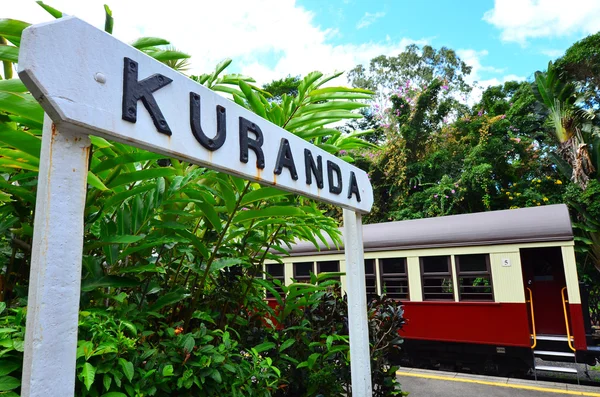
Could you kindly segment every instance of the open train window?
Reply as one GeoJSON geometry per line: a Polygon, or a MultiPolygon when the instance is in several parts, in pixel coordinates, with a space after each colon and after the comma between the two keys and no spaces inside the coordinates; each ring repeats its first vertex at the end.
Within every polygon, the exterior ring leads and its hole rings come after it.
{"type": "MultiPolygon", "coordinates": [[[[339,272],[340,268],[340,262],[336,260],[337,261],[327,261],[317,262],[317,273],[330,272],[339,272]]],[[[339,276],[332,278],[339,281],[340,277],[339,276]]]]}
{"type": "Polygon", "coordinates": [[[386,258],[382,259],[379,259],[380,269],[380,273],[382,293],[391,298],[398,299],[407,300],[409,296],[408,281],[407,273],[406,258],[386,258]]]}
{"type": "MultiPolygon", "coordinates": [[[[266,278],[272,280],[279,280],[280,284],[285,284],[284,265],[279,263],[273,264],[266,264],[266,278]]],[[[273,287],[280,293],[282,293],[282,287],[276,283],[273,283],[273,287]]],[[[271,298],[274,296],[269,292],[267,290],[267,298],[271,298]]]]}
{"type": "Polygon", "coordinates": [[[464,301],[493,301],[493,291],[490,267],[489,254],[472,254],[470,255],[457,255],[455,257],[459,287],[459,300],[464,301]]]}
{"type": "Polygon", "coordinates": [[[454,300],[454,287],[453,283],[450,256],[430,256],[428,257],[420,257],[421,271],[422,276],[423,300],[454,300]]]}
{"type": "Polygon", "coordinates": [[[375,266],[375,259],[364,259],[365,269],[366,296],[367,302],[369,302],[377,293],[376,273],[375,266]]]}
{"type": "Polygon", "coordinates": [[[299,262],[297,263],[293,263],[293,274],[294,274],[293,278],[298,282],[302,282],[306,283],[310,282],[310,275],[313,270],[313,262],[299,262]]]}

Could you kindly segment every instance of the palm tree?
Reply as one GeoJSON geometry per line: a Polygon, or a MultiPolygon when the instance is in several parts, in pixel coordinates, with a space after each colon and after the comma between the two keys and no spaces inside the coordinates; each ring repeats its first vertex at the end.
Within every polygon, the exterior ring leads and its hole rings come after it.
{"type": "Polygon", "coordinates": [[[548,124],[553,128],[555,137],[558,142],[558,154],[563,162],[559,166],[566,174],[570,169],[570,179],[585,190],[590,177],[596,170],[589,153],[589,147],[583,135],[584,131],[591,131],[589,122],[595,115],[578,106],[584,98],[577,94],[576,86],[570,82],[565,82],[561,77],[552,62],[549,62],[547,72],[536,71],[535,76],[535,81],[531,84],[534,95],[539,102],[545,106],[548,112],[548,124]]]}

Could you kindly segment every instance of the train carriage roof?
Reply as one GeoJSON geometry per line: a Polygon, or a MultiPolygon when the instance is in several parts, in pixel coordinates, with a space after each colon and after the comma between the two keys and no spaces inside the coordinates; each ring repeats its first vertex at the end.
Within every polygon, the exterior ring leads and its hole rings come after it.
{"type": "MultiPolygon", "coordinates": [[[[573,240],[573,234],[568,210],[565,204],[552,205],[440,217],[372,224],[363,226],[364,251],[374,251],[445,247],[491,245],[540,242],[567,241],[573,240]]],[[[319,252],[311,242],[303,241],[293,245],[290,254],[294,256],[333,253],[339,251],[329,239],[330,249],[321,243],[319,252]]]]}

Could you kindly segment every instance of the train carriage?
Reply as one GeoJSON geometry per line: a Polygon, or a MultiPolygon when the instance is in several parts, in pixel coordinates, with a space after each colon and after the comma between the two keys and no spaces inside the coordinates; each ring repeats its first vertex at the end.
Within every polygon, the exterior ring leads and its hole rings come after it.
{"type": "MultiPolygon", "coordinates": [[[[363,226],[366,295],[383,294],[400,300],[404,306],[407,323],[400,332],[405,341],[401,350],[412,361],[433,363],[447,361],[472,368],[478,366],[489,372],[506,372],[531,369],[562,372],[574,372],[572,368],[557,366],[535,366],[535,357],[553,361],[573,361],[594,363],[599,351],[593,343],[586,295],[578,280],[574,249],[574,239],[567,207],[561,204],[538,207],[374,224],[363,226]]],[[[282,258],[284,264],[270,263],[265,265],[266,273],[287,283],[308,279],[311,273],[338,271],[346,272],[343,248],[321,245],[318,249],[310,242],[301,242],[291,247],[290,256],[282,258]]],[[[345,288],[345,276],[340,282],[345,288]]]]}

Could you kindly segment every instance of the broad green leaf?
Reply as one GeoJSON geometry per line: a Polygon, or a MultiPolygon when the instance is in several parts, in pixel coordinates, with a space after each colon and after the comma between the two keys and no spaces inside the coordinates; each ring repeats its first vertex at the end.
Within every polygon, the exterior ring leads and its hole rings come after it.
{"type": "Polygon", "coordinates": [[[174,371],[173,370],[173,366],[171,365],[167,365],[163,368],[162,373],[162,374],[165,378],[166,377],[172,376],[174,371]]]}
{"type": "Polygon", "coordinates": [[[191,295],[182,288],[178,288],[177,290],[169,292],[159,297],[153,305],[151,306],[150,311],[157,311],[166,306],[175,304],[186,298],[191,295]]]}
{"type": "Polygon", "coordinates": [[[219,371],[215,369],[210,375],[217,383],[222,383],[222,379],[221,375],[219,371]]]}
{"type": "Polygon", "coordinates": [[[186,335],[182,343],[182,346],[185,352],[188,353],[192,352],[196,344],[195,341],[194,337],[190,334],[186,335]]]}
{"type": "Polygon", "coordinates": [[[40,0],[35,2],[39,5],[50,14],[57,19],[62,17],[63,15],[64,14],[60,11],[50,6],[45,4],[44,2],[40,0]]]}
{"type": "Polygon", "coordinates": [[[147,191],[155,189],[156,185],[152,183],[148,183],[140,186],[137,186],[132,189],[126,190],[122,192],[118,193],[106,200],[104,204],[105,208],[110,208],[115,205],[119,206],[123,204],[128,198],[139,195],[147,191]]]}
{"type": "Polygon", "coordinates": [[[17,47],[3,44],[0,44],[0,60],[9,62],[16,63],[18,62],[19,50],[17,47]]]}
{"type": "Polygon", "coordinates": [[[132,363],[122,358],[119,358],[118,362],[126,378],[131,382],[133,378],[134,374],[134,367],[132,363]]]}
{"type": "Polygon", "coordinates": [[[121,268],[119,273],[143,273],[147,272],[154,273],[165,273],[165,269],[153,263],[148,263],[150,264],[121,268]]]}
{"type": "Polygon", "coordinates": [[[121,174],[114,179],[110,184],[109,182],[109,187],[112,188],[125,184],[141,181],[147,180],[160,177],[165,177],[172,176],[177,172],[171,168],[154,168],[127,173],[121,174]]]}
{"type": "Polygon", "coordinates": [[[117,235],[115,236],[106,236],[101,238],[98,242],[108,244],[131,244],[140,241],[146,237],[142,235],[117,235]]]}
{"type": "Polygon", "coordinates": [[[89,391],[94,381],[96,372],[96,368],[91,364],[87,362],[83,365],[82,371],[81,373],[84,380],[84,383],[88,391],[89,391]]]}
{"type": "Polygon", "coordinates": [[[296,113],[296,116],[298,116],[315,113],[316,112],[325,112],[339,110],[354,110],[369,106],[367,103],[358,102],[342,101],[330,101],[325,103],[313,104],[308,104],[310,105],[300,107],[296,113]]]}
{"type": "Polygon", "coordinates": [[[101,149],[103,148],[107,148],[112,146],[112,144],[105,139],[97,136],[90,135],[89,137],[92,144],[97,147],[101,149]]]}
{"type": "Polygon", "coordinates": [[[22,32],[26,27],[30,26],[30,24],[19,20],[11,19],[0,19],[0,36],[6,37],[8,40],[8,37],[12,38],[11,42],[17,41],[16,45],[20,43],[20,39],[22,32]]]}
{"type": "Polygon", "coordinates": [[[263,209],[257,210],[252,210],[242,211],[236,214],[233,220],[235,223],[247,221],[253,219],[265,217],[280,217],[291,216],[289,217],[303,216],[304,212],[296,207],[284,206],[272,206],[263,209]]]}
{"type": "Polygon", "coordinates": [[[10,376],[2,376],[4,377],[0,377],[0,392],[13,390],[19,387],[21,383],[20,384],[20,380],[14,377],[10,376]]]}
{"type": "Polygon", "coordinates": [[[232,60],[230,59],[225,59],[219,63],[216,67],[215,70],[209,79],[209,85],[216,80],[220,73],[224,70],[231,64],[232,60]]]}
{"type": "Polygon", "coordinates": [[[235,94],[241,97],[243,95],[242,91],[232,87],[220,84],[218,84],[213,86],[210,88],[214,91],[224,92],[230,94],[235,94]]]}
{"type": "Polygon", "coordinates": [[[336,135],[341,132],[337,130],[332,128],[321,128],[317,129],[309,130],[296,131],[294,134],[301,138],[307,140],[314,138],[328,136],[336,135]]]}
{"type": "Polygon", "coordinates": [[[108,391],[112,382],[112,378],[108,374],[104,374],[103,379],[103,384],[106,391],[108,391]]]}
{"type": "Polygon", "coordinates": [[[90,291],[97,288],[118,288],[135,287],[141,284],[138,280],[129,278],[116,276],[105,276],[100,278],[90,280],[86,279],[82,281],[81,290],[85,292],[90,291]]]}
{"type": "Polygon", "coordinates": [[[100,397],[129,397],[125,394],[120,392],[110,392],[108,393],[104,394],[100,397]]]}
{"type": "Polygon", "coordinates": [[[168,45],[171,43],[170,42],[164,39],[155,37],[143,37],[138,39],[131,44],[132,47],[139,49],[141,49],[163,45],[168,45]]]}
{"type": "Polygon", "coordinates": [[[190,58],[190,55],[178,51],[172,50],[155,50],[148,52],[148,55],[159,61],[166,61],[184,59],[190,58]]]}
{"type": "Polygon", "coordinates": [[[210,269],[212,271],[214,271],[219,270],[224,268],[238,265],[244,262],[241,258],[220,258],[213,263],[210,269]]]}
{"type": "Polygon", "coordinates": [[[266,118],[266,113],[264,105],[261,102],[258,95],[251,87],[250,85],[241,80],[239,85],[247,100],[252,110],[261,117],[266,118]]]}
{"type": "Polygon", "coordinates": [[[109,6],[105,4],[104,6],[105,14],[105,25],[104,29],[106,33],[112,34],[113,32],[114,23],[114,19],[112,15],[112,11],[109,7],[109,6]]]}
{"type": "Polygon", "coordinates": [[[2,314],[2,313],[6,308],[6,302],[0,302],[0,314],[2,314]]]}
{"type": "Polygon", "coordinates": [[[221,173],[216,179],[220,186],[219,190],[221,191],[223,199],[224,199],[226,208],[229,212],[233,212],[235,208],[237,200],[236,196],[226,175],[221,173]]]}
{"type": "Polygon", "coordinates": [[[0,156],[0,166],[5,167],[16,169],[21,169],[33,171],[38,171],[38,166],[36,165],[30,164],[16,160],[15,160],[8,158],[1,158],[0,156]]]}
{"type": "Polygon", "coordinates": [[[371,94],[362,93],[358,92],[332,92],[328,93],[316,94],[313,91],[308,98],[308,101],[312,103],[324,101],[335,100],[368,100],[372,98],[371,94]]]}
{"type": "Polygon", "coordinates": [[[146,161],[149,160],[156,160],[164,158],[166,156],[150,152],[143,151],[139,152],[135,152],[122,154],[116,157],[104,160],[96,166],[91,169],[97,173],[114,168],[114,166],[146,161]]]}
{"type": "Polygon", "coordinates": [[[296,340],[294,339],[288,339],[280,346],[279,350],[280,354],[282,352],[293,345],[294,344],[296,340]]]}
{"type": "Polygon", "coordinates": [[[317,360],[321,355],[320,353],[313,353],[308,357],[308,361],[307,359],[309,369],[312,369],[317,360]]]}
{"type": "Polygon", "coordinates": [[[17,362],[13,362],[5,359],[0,362],[0,376],[4,376],[9,374],[15,370],[21,368],[21,364],[17,362]]]}
{"type": "Polygon", "coordinates": [[[108,189],[98,177],[97,175],[90,171],[88,171],[87,179],[87,183],[91,186],[98,189],[102,191],[104,191],[108,190],[108,189]]]}
{"type": "Polygon", "coordinates": [[[189,241],[198,251],[204,258],[208,258],[210,255],[206,247],[202,241],[196,236],[192,233],[187,230],[181,229],[176,229],[174,232],[181,236],[188,239],[189,241]]]}
{"type": "Polygon", "coordinates": [[[0,110],[8,112],[39,123],[43,122],[44,113],[43,110],[36,100],[29,93],[21,93],[0,91],[0,110]]]}
{"type": "MultiPolygon", "coordinates": [[[[13,92],[21,93],[25,92],[29,91],[28,90],[25,86],[20,79],[10,79],[6,80],[0,80],[0,91],[13,92]]],[[[0,24],[1,22],[3,20],[0,20],[0,24]]]]}
{"type": "Polygon", "coordinates": [[[282,191],[278,189],[270,187],[262,187],[252,191],[244,195],[242,199],[240,205],[244,206],[254,202],[263,200],[270,199],[277,197],[290,195],[292,193],[282,191]]]}
{"type": "Polygon", "coordinates": [[[217,231],[220,232],[222,231],[222,226],[221,221],[218,214],[213,206],[203,202],[199,202],[195,204],[204,214],[208,220],[217,231]]]}
{"type": "Polygon", "coordinates": [[[350,111],[344,110],[334,110],[336,111],[331,111],[316,113],[318,112],[306,114],[302,116],[294,118],[287,123],[286,129],[291,130],[307,125],[314,125],[319,120],[325,121],[332,120],[333,123],[339,120],[350,119],[356,119],[363,118],[363,115],[359,113],[354,113],[350,111]]]}

